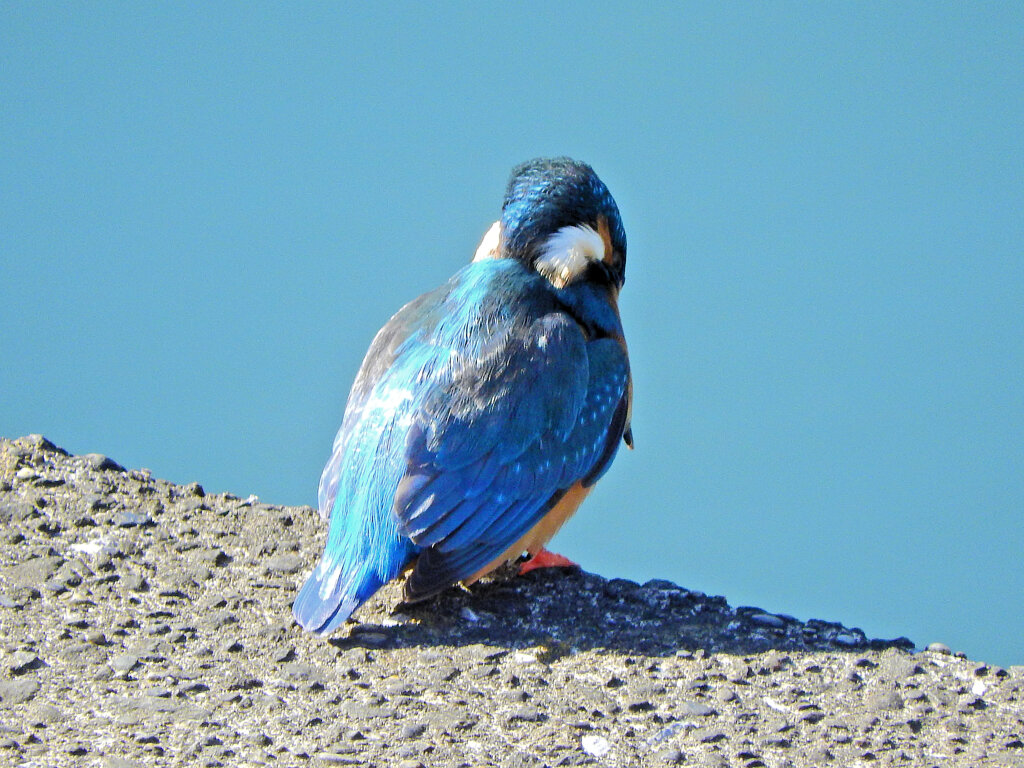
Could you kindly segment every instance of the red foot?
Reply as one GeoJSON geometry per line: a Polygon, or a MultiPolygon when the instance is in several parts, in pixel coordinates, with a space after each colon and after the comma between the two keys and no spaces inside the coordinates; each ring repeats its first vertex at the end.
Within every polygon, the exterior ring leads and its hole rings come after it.
{"type": "Polygon", "coordinates": [[[542,548],[536,555],[529,560],[521,564],[518,571],[518,575],[523,575],[537,568],[558,567],[578,567],[578,564],[561,555],[542,548]]]}

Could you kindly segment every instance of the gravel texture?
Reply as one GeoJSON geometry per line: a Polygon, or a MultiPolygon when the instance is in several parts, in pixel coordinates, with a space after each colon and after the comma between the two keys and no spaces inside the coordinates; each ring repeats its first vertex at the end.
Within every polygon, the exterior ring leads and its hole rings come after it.
{"type": "Polygon", "coordinates": [[[128,470],[102,455],[70,456],[38,435],[0,444],[0,765],[53,766],[418,766],[1024,766],[1024,668],[1000,669],[953,654],[939,643],[917,653],[906,638],[880,642],[839,624],[774,614],[656,580],[643,585],[567,569],[545,569],[518,578],[506,574],[414,607],[398,605],[399,589],[388,587],[329,640],[303,633],[291,620],[289,603],[320,550],[325,530],[312,508],[276,506],[154,479],[147,470],[128,470]]]}

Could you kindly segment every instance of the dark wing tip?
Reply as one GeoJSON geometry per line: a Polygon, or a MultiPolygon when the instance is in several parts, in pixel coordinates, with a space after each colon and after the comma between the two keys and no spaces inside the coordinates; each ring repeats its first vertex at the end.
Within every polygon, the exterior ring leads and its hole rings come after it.
{"type": "Polygon", "coordinates": [[[403,599],[407,602],[412,603],[422,601],[433,597],[451,587],[457,580],[444,554],[432,548],[428,548],[420,554],[403,587],[403,599]]]}

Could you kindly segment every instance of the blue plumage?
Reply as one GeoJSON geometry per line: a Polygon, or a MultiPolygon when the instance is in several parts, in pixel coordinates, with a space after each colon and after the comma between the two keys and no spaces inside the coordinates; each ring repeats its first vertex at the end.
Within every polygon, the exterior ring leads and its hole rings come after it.
{"type": "Polygon", "coordinates": [[[459,581],[472,580],[504,560],[539,548],[564,519],[561,507],[575,504],[608,467],[623,436],[629,442],[630,372],[616,300],[624,278],[625,236],[614,200],[589,166],[563,158],[530,162],[514,170],[505,201],[494,258],[479,258],[456,273],[446,284],[406,305],[376,335],[353,386],[342,425],[320,482],[320,512],[331,520],[324,554],[295,601],[294,614],[303,627],[324,633],[337,627],[381,586],[412,566],[405,590],[408,600],[424,599],[459,581]]]}

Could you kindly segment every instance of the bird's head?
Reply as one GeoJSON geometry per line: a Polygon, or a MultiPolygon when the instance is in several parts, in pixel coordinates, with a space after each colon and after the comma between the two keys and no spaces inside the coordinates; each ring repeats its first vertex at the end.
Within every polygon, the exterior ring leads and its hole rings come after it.
{"type": "Polygon", "coordinates": [[[550,159],[537,159],[524,163],[513,170],[506,192],[501,219],[491,228],[478,250],[476,260],[489,257],[513,258],[535,270],[548,280],[556,290],[561,290],[581,281],[605,284],[617,294],[623,283],[626,257],[626,238],[618,208],[608,189],[589,165],[565,157],[550,159]]]}

